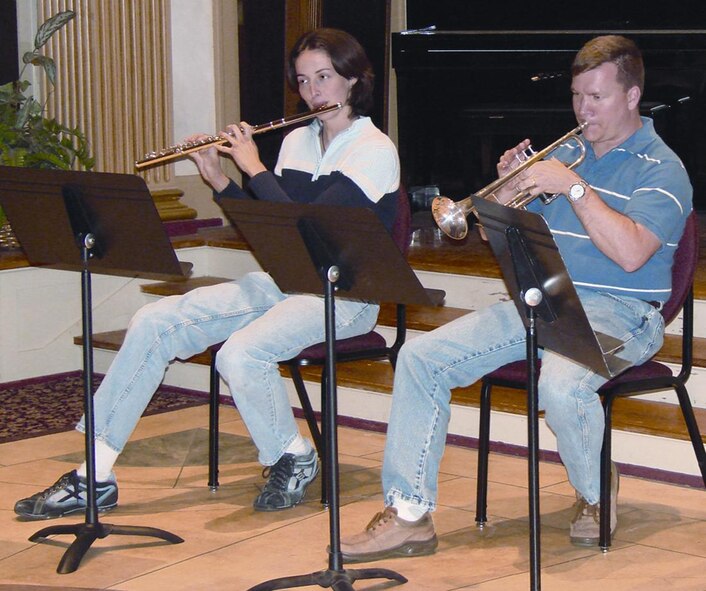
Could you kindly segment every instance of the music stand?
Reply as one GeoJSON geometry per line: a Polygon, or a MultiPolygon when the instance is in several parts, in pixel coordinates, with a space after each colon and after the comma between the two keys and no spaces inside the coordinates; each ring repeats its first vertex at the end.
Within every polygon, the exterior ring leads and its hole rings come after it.
{"type": "Polygon", "coordinates": [[[541,216],[524,210],[511,208],[474,196],[472,200],[503,274],[504,280],[525,325],[527,333],[528,466],[530,527],[530,564],[531,590],[538,591],[541,587],[540,564],[539,463],[539,428],[537,390],[538,378],[538,347],[544,348],[565,356],[609,379],[627,369],[631,363],[615,355],[622,349],[623,342],[609,335],[595,332],[591,327],[549,228],[541,216]]]}
{"type": "Polygon", "coordinates": [[[223,200],[221,205],[227,215],[243,234],[262,268],[270,273],[282,291],[289,293],[323,294],[325,299],[326,364],[326,415],[323,420],[327,450],[324,469],[329,505],[329,566],[327,570],[275,579],[251,587],[249,591],[264,591],[314,585],[339,591],[353,590],[352,582],[361,579],[384,578],[403,583],[408,579],[393,571],[380,568],[344,569],[340,546],[338,446],[337,439],[337,392],[335,352],[335,292],[354,299],[428,305],[436,303],[443,292],[429,292],[423,287],[389,234],[375,214],[369,209],[329,205],[312,205],[235,200],[223,200]]]}
{"type": "Polygon", "coordinates": [[[165,232],[151,196],[143,179],[133,175],[54,170],[29,169],[0,166],[0,202],[31,265],[81,272],[82,286],[83,374],[87,486],[85,521],[81,524],[52,526],[44,528],[32,535],[28,540],[35,541],[57,534],[74,534],[76,538],[64,554],[57,568],[59,574],[74,572],[85,554],[95,540],[112,534],[156,537],[171,543],[181,543],[183,539],[167,531],[150,527],[103,524],[99,522],[96,498],[93,393],[91,270],[112,275],[166,279],[187,275],[191,264],[179,262],[165,232]]]}

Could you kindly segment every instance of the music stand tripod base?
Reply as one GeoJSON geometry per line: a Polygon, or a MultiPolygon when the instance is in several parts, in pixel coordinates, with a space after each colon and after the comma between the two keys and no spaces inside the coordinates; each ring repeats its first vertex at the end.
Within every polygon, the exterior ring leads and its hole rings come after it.
{"type": "Polygon", "coordinates": [[[98,522],[94,523],[88,522],[76,525],[60,525],[50,526],[36,532],[28,540],[32,542],[36,542],[54,535],[69,534],[74,534],[76,538],[70,545],[62,557],[57,567],[57,574],[68,574],[77,570],[84,555],[97,539],[102,539],[110,535],[122,535],[155,537],[166,541],[172,544],[176,544],[184,542],[182,538],[167,531],[151,527],[139,526],[112,525],[98,522]]]}
{"type": "Polygon", "coordinates": [[[330,588],[336,591],[346,591],[354,589],[351,584],[357,580],[384,578],[395,581],[401,584],[408,582],[405,577],[389,569],[377,568],[362,569],[324,570],[306,575],[302,575],[273,579],[250,588],[248,591],[266,591],[316,585],[323,588],[330,588]]]}

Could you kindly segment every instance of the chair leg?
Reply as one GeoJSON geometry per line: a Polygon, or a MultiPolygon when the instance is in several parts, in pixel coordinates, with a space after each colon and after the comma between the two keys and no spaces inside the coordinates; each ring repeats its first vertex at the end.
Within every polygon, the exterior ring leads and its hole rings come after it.
{"type": "Polygon", "coordinates": [[[209,402],[209,468],[208,485],[213,492],[219,487],[218,475],[219,457],[218,459],[219,447],[219,416],[220,394],[220,377],[216,367],[216,352],[211,350],[210,377],[209,402]]]}
{"type": "Polygon", "coordinates": [[[682,383],[677,383],[675,388],[679,401],[682,412],[697,460],[704,484],[706,487],[706,452],[696,419],[694,413],[693,408],[686,389],[682,383]]]}
{"type": "Polygon", "coordinates": [[[488,477],[489,448],[490,426],[490,412],[491,408],[490,401],[492,386],[488,380],[483,380],[481,391],[480,404],[479,436],[478,453],[477,482],[476,522],[479,527],[483,528],[487,522],[487,499],[488,477]]]}
{"type": "Polygon", "coordinates": [[[321,503],[327,506],[328,502],[326,493],[325,447],[322,436],[322,432],[325,432],[324,420],[325,414],[325,372],[322,372],[321,385],[321,419],[322,425],[320,430],[298,365],[293,364],[289,366],[291,375],[304,415],[315,445],[320,461],[320,470],[319,474],[321,479],[322,491],[321,503]]]}
{"type": "Polygon", "coordinates": [[[319,456],[322,457],[323,448],[321,430],[320,430],[307,392],[299,368],[295,363],[289,366],[291,376],[309,429],[319,456]]]}
{"type": "Polygon", "coordinates": [[[605,396],[603,399],[605,421],[603,443],[601,454],[600,481],[600,505],[599,538],[599,546],[603,552],[607,552],[611,544],[611,477],[612,439],[612,410],[613,396],[605,396]]]}

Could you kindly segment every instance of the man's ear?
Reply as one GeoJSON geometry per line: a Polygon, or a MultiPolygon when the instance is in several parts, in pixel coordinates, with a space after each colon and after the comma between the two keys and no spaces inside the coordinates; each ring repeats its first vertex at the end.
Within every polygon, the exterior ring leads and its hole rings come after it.
{"type": "Polygon", "coordinates": [[[628,101],[630,109],[638,109],[641,96],[641,92],[638,86],[632,86],[627,92],[628,101]]]}

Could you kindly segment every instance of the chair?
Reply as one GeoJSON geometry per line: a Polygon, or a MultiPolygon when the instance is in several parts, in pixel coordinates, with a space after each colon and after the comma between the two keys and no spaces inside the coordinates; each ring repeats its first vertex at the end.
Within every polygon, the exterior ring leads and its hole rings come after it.
{"type": "MultiPolygon", "coordinates": [[[[693,281],[698,259],[698,248],[699,234],[696,213],[692,212],[688,218],[674,258],[672,270],[672,294],[661,311],[667,325],[676,318],[679,311],[683,311],[681,353],[681,366],[676,376],[665,363],[652,359],[641,365],[632,367],[603,385],[598,391],[602,398],[605,417],[605,428],[601,459],[600,503],[600,533],[599,546],[606,552],[611,544],[610,525],[610,474],[612,434],[611,429],[612,407],[616,398],[630,396],[656,390],[672,389],[676,392],[705,486],[706,482],[706,453],[686,387],[692,366],[693,304],[693,281]]],[[[492,386],[497,386],[526,390],[527,378],[527,366],[525,361],[518,361],[501,367],[484,377],[482,381],[480,404],[479,446],[476,521],[481,526],[487,522],[487,489],[491,399],[492,386]]]]}
{"type": "MultiPolygon", "coordinates": [[[[384,337],[375,330],[363,335],[337,340],[335,346],[337,362],[347,362],[365,359],[370,360],[388,359],[394,369],[398,353],[406,338],[406,307],[402,304],[396,304],[396,333],[394,342],[389,347],[384,337]]],[[[325,416],[326,390],[325,372],[326,344],[320,343],[304,349],[298,356],[279,364],[288,368],[298,396],[306,422],[309,428],[320,459],[324,463],[325,451],[321,434],[324,426],[320,428],[301,374],[301,368],[305,366],[322,366],[321,381],[321,416],[325,416]]],[[[211,347],[209,398],[209,470],[208,485],[213,491],[219,486],[218,477],[218,432],[220,389],[220,377],[216,368],[216,354],[222,344],[211,347]]],[[[391,234],[394,241],[406,257],[408,251],[411,235],[411,216],[409,199],[405,190],[401,188],[398,200],[397,211],[391,234]]],[[[326,487],[322,482],[322,503],[327,504],[325,495],[326,487]]]]}

